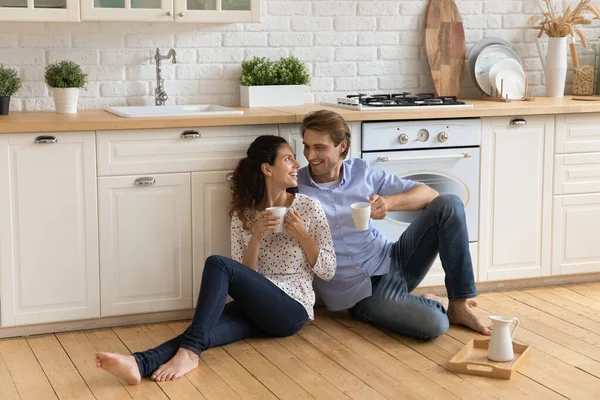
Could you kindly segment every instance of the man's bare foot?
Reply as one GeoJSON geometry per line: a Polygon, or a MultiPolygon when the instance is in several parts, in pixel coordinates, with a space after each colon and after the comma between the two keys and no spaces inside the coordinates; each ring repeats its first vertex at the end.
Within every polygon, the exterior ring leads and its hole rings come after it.
{"type": "Polygon", "coordinates": [[[451,324],[462,325],[467,327],[475,331],[489,336],[492,333],[491,328],[491,324],[484,324],[475,313],[472,308],[468,303],[467,300],[453,300],[449,302],[448,317],[451,324]]]}
{"type": "MultiPolygon", "coordinates": [[[[442,304],[446,310],[448,310],[449,304],[449,299],[445,297],[442,297],[427,293],[421,296],[421,297],[436,301],[442,304]]],[[[477,307],[477,301],[474,299],[469,299],[468,298],[467,303],[470,307],[477,307]]]]}
{"type": "Polygon", "coordinates": [[[100,352],[96,354],[96,366],[103,369],[121,379],[130,385],[135,385],[141,382],[141,378],[139,368],[135,359],[132,355],[128,355],[128,356],[116,353],[100,352]]]}
{"type": "Polygon", "coordinates": [[[166,363],[160,366],[152,375],[152,379],[156,381],[165,381],[177,379],[182,377],[186,374],[194,369],[198,366],[199,357],[192,351],[181,347],[176,354],[166,363]]]}

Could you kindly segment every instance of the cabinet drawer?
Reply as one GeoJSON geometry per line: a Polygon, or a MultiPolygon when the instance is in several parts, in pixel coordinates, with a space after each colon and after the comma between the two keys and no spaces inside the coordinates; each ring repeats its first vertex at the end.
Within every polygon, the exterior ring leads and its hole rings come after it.
{"type": "Polygon", "coordinates": [[[555,155],[554,194],[556,195],[600,192],[600,152],[596,153],[561,154],[555,155]]]}
{"type": "Polygon", "coordinates": [[[555,149],[556,153],[600,152],[600,114],[580,114],[556,115],[556,133],[555,137],[556,143],[555,149]]]}
{"type": "Polygon", "coordinates": [[[245,153],[249,145],[259,135],[278,135],[277,125],[258,125],[252,126],[179,128],[148,130],[131,130],[98,132],[97,137],[98,159],[98,172],[100,176],[113,175],[200,171],[227,169],[233,169],[245,153]],[[188,137],[184,138],[184,131],[188,137]]]}

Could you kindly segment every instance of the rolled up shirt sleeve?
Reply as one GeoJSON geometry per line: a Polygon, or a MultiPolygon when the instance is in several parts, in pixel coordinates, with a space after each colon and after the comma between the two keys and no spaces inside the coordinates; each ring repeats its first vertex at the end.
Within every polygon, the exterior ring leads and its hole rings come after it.
{"type": "Polygon", "coordinates": [[[383,196],[389,196],[404,193],[421,184],[422,183],[406,179],[402,179],[395,175],[379,169],[369,168],[367,171],[367,179],[371,181],[372,187],[376,189],[376,194],[383,196]]]}

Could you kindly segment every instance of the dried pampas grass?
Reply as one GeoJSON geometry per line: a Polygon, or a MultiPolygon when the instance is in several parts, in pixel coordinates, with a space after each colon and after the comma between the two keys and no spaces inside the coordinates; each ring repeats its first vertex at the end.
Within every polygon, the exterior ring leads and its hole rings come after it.
{"type": "Polygon", "coordinates": [[[534,29],[540,29],[538,37],[541,37],[544,33],[550,37],[565,37],[570,35],[574,37],[577,35],[580,39],[585,48],[587,46],[587,41],[582,31],[574,27],[577,25],[588,25],[592,23],[592,19],[600,19],[600,10],[591,4],[591,0],[580,0],[579,4],[573,9],[569,5],[562,15],[556,13],[552,4],[551,0],[543,0],[543,4],[547,10],[544,10],[542,6],[540,8],[542,15],[535,15],[529,18],[528,24],[534,29]],[[584,12],[593,14],[593,18],[589,19],[583,16],[584,12]]]}

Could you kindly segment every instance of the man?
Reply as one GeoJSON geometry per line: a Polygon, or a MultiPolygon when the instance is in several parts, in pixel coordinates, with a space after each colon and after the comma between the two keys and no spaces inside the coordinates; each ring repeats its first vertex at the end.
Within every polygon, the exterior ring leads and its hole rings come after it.
{"type": "Polygon", "coordinates": [[[334,311],[348,309],[352,317],[386,328],[401,334],[425,340],[441,336],[448,328],[450,323],[466,326],[480,333],[491,335],[490,329],[478,319],[472,309],[476,304],[472,298],[477,295],[468,245],[468,237],[463,204],[456,195],[440,195],[427,185],[401,179],[390,173],[370,168],[363,159],[344,160],[350,147],[350,131],[344,119],[333,111],[321,110],[306,115],[301,127],[305,156],[309,164],[298,172],[299,191],[320,201],[326,213],[334,242],[337,260],[337,273],[331,281],[316,280],[315,284],[327,307],[334,311]],[[351,215],[350,204],[367,199],[371,205],[371,219],[384,219],[388,211],[423,210],[396,242],[390,242],[375,229],[356,231],[351,215]],[[420,297],[410,294],[423,279],[439,253],[446,275],[445,282],[449,299],[428,295],[420,297]]]}

